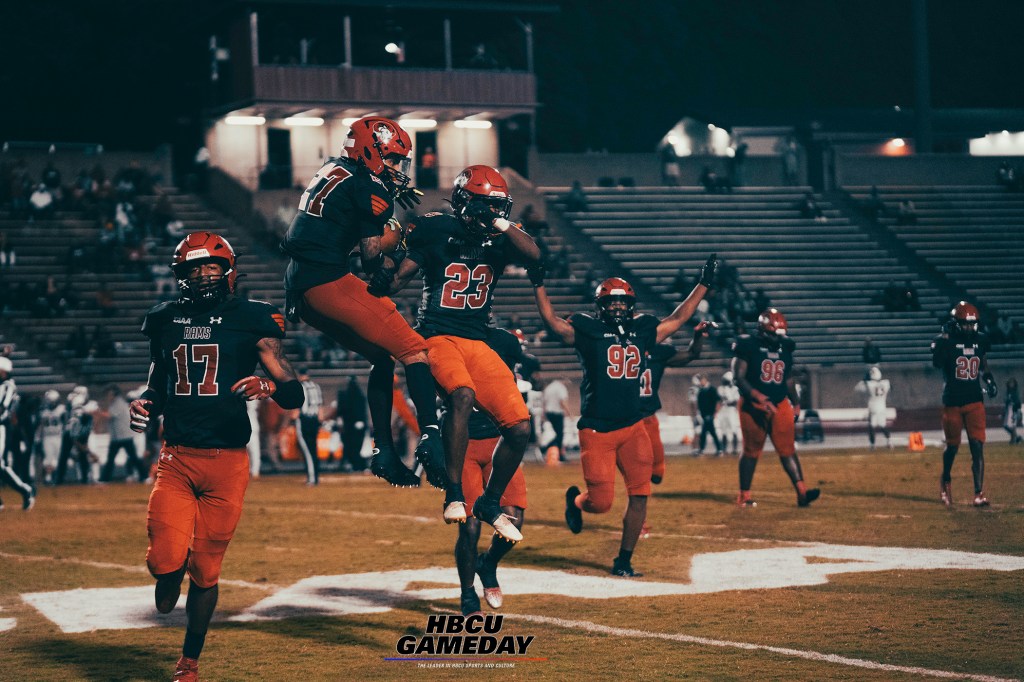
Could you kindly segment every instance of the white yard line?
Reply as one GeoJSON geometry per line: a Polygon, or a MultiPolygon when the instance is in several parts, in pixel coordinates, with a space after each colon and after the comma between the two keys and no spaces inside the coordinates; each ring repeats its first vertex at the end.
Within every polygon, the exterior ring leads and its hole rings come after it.
{"type": "Polygon", "coordinates": [[[895,665],[819,652],[758,644],[714,639],[682,634],[653,632],[641,630],[611,627],[587,621],[574,621],[537,615],[508,613],[506,618],[607,635],[621,637],[653,639],[717,647],[766,652],[790,657],[880,671],[895,672],[941,678],[973,680],[977,682],[1022,682],[1015,678],[1005,678],[988,675],[931,669],[921,667],[895,665]]]}

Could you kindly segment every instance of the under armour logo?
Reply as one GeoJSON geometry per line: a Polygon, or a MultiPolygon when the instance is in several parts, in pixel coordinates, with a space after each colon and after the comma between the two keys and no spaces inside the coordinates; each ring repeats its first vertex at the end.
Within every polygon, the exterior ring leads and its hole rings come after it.
{"type": "Polygon", "coordinates": [[[162,451],[160,455],[160,460],[165,461],[172,461],[173,457],[173,454],[165,451],[162,451]]]}
{"type": "Polygon", "coordinates": [[[267,381],[263,379],[260,379],[260,388],[262,392],[267,393],[269,392],[270,388],[270,387],[267,381]]]}
{"type": "Polygon", "coordinates": [[[210,324],[214,324],[215,323],[219,324],[222,323],[223,318],[221,317],[210,317],[210,324]]]}

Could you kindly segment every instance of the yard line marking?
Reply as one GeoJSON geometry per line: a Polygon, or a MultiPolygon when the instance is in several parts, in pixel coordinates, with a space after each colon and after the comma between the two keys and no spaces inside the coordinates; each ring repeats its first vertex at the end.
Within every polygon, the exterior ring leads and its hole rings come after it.
{"type": "Polygon", "coordinates": [[[733,648],[752,651],[762,651],[796,658],[875,670],[897,672],[949,679],[965,679],[980,682],[1022,682],[1016,678],[1005,678],[994,676],[932,669],[920,667],[895,665],[819,652],[743,642],[729,641],[682,634],[652,632],[641,630],[611,627],[588,621],[574,621],[538,615],[505,613],[505,618],[555,626],[570,629],[622,637],[656,639],[724,648],[733,648]]]}
{"type": "Polygon", "coordinates": [[[412,521],[419,523],[435,523],[441,520],[440,513],[436,518],[421,516],[372,512],[364,512],[335,509],[324,509],[320,507],[300,507],[284,505],[260,505],[256,503],[249,503],[256,505],[265,510],[294,512],[307,512],[319,515],[352,516],[351,517],[380,519],[385,518],[412,521]]]}
{"type": "MultiPolygon", "coordinates": [[[[140,573],[149,575],[149,569],[143,566],[125,565],[106,562],[102,562],[66,557],[58,557],[42,555],[26,555],[0,552],[0,558],[24,561],[47,561],[80,565],[103,569],[118,570],[131,573],[140,573]]],[[[281,586],[269,583],[256,583],[240,580],[222,579],[218,582],[226,585],[242,587],[266,591],[273,591],[281,589],[281,586]]]]}

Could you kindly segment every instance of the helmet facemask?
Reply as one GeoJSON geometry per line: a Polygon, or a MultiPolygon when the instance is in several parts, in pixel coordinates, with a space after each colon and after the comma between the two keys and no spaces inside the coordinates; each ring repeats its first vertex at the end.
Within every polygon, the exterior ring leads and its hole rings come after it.
{"type": "Polygon", "coordinates": [[[597,301],[597,310],[599,318],[606,324],[624,333],[631,327],[635,311],[635,297],[619,294],[601,296],[597,301]]]}
{"type": "Polygon", "coordinates": [[[485,238],[494,232],[493,221],[498,218],[508,219],[511,213],[513,201],[507,197],[477,195],[462,188],[457,188],[453,193],[451,204],[456,215],[460,220],[466,232],[475,237],[485,238]]]}
{"type": "Polygon", "coordinates": [[[224,301],[231,294],[229,278],[232,273],[229,262],[225,259],[216,257],[199,259],[178,264],[172,267],[180,290],[180,302],[205,307],[212,307],[224,301]],[[219,265],[223,272],[219,275],[205,275],[191,276],[191,271],[204,265],[211,263],[219,265]]]}

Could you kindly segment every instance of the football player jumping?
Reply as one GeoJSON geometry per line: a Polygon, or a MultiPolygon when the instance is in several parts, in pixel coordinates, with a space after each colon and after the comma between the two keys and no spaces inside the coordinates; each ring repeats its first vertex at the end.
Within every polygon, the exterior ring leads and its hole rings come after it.
{"type": "Polygon", "coordinates": [[[223,557],[239,520],[250,473],[246,444],[252,434],[245,401],[271,397],[284,409],[296,409],[303,404],[304,392],[282,351],[284,318],[272,304],[235,297],[236,255],[225,238],[206,232],[188,234],[175,250],[171,266],[181,291],[178,301],[159,304],[146,314],[141,331],[150,341],[151,363],[146,391],[130,405],[132,431],[143,433],[152,417],[164,415],[164,438],[147,515],[149,545],[146,557],[148,568],[156,579],[155,598],[157,611],[168,614],[177,604],[184,575],[191,577],[186,604],[186,632],[174,679],[184,682],[198,679],[198,661],[218,598],[218,585],[223,557]],[[269,378],[252,375],[258,361],[269,378]]]}
{"type": "Polygon", "coordinates": [[[348,255],[358,244],[363,270],[372,278],[391,280],[395,263],[381,251],[381,237],[394,212],[394,203],[410,209],[418,200],[419,191],[409,187],[408,167],[412,149],[410,135],[391,119],[367,116],[353,123],[341,158],[330,158],[313,177],[300,200],[297,213],[280,247],[291,259],[286,272],[287,316],[294,321],[301,319],[372,362],[367,391],[375,448],[370,470],[396,486],[418,486],[420,480],[402,464],[390,434],[395,358],[404,365],[409,392],[416,408],[422,438],[415,452],[433,486],[444,487],[446,480],[444,453],[436,417],[434,386],[423,338],[412,330],[389,297],[369,293],[367,284],[349,270],[348,255]]]}
{"type": "Polygon", "coordinates": [[[803,480],[802,469],[795,450],[795,422],[799,414],[799,400],[792,375],[795,344],[787,335],[788,325],[783,314],[773,307],[759,314],[757,335],[743,335],[735,342],[732,371],[741,395],[740,420],[743,442],[743,453],[739,461],[739,494],[736,503],[741,507],[755,507],[750,491],[755,470],[763,449],[766,437],[770,436],[783,468],[789,477],[797,493],[797,506],[806,507],[821,495],[818,489],[808,489],[803,480]]]}
{"type": "Polygon", "coordinates": [[[596,316],[579,313],[565,319],[555,313],[543,283],[544,272],[540,267],[528,270],[541,316],[549,328],[577,351],[583,368],[581,388],[581,417],[578,422],[581,456],[586,492],[573,485],[566,492],[565,520],[573,533],[580,533],[583,524],[582,511],[598,514],[608,512],[613,502],[615,469],[622,471],[629,497],[625,515],[619,555],[613,560],[612,575],[626,577],[639,576],[630,563],[646,517],[647,499],[651,493],[653,458],[652,444],[643,423],[644,411],[641,399],[646,356],[654,347],[677,331],[692,315],[714,281],[718,262],[713,254],[702,267],[699,282],[670,315],[661,320],[651,315],[635,315],[636,295],[629,283],[618,277],[609,278],[598,286],[595,293],[596,316]]]}
{"type": "Polygon", "coordinates": [[[998,395],[997,383],[989,370],[986,356],[990,347],[988,336],[978,332],[979,315],[976,306],[961,300],[951,311],[949,320],[943,325],[942,333],[931,342],[933,366],[942,370],[944,379],[942,423],[946,444],[943,454],[943,470],[940,480],[940,500],[948,507],[952,507],[951,471],[961,440],[961,431],[966,429],[972,460],[972,471],[975,496],[972,503],[976,507],[988,507],[989,501],[983,492],[984,476],[983,446],[986,438],[986,426],[982,390],[979,379],[984,382],[986,392],[991,399],[998,395]]]}
{"type": "Polygon", "coordinates": [[[496,422],[502,435],[494,450],[491,475],[484,490],[471,509],[474,517],[493,526],[498,534],[512,543],[523,539],[514,522],[502,513],[500,499],[520,464],[530,436],[530,416],[511,370],[487,344],[488,322],[496,284],[510,261],[531,265],[540,260],[540,250],[530,236],[508,219],[512,205],[507,184],[497,170],[481,164],[466,168],[456,179],[451,199],[453,213],[431,212],[422,217],[407,239],[408,251],[393,281],[371,281],[371,292],[383,294],[400,290],[419,269],[424,271],[423,298],[415,328],[424,336],[435,380],[445,394],[448,413],[444,435],[449,483],[446,492],[443,516],[447,523],[464,522],[468,517],[461,483],[467,446],[469,418],[475,403],[496,422]]]}

